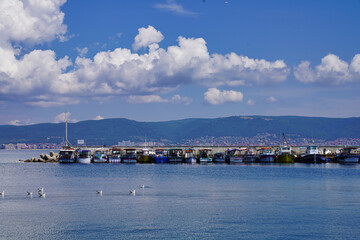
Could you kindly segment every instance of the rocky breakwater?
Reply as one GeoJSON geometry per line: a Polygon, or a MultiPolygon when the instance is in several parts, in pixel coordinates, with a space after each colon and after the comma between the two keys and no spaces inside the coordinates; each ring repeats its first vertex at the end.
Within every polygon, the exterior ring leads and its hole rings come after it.
{"type": "Polygon", "coordinates": [[[19,161],[26,162],[41,162],[45,163],[54,162],[59,162],[59,154],[55,153],[52,151],[50,151],[50,154],[40,154],[40,158],[33,157],[29,159],[25,160],[21,160],[19,161]]]}

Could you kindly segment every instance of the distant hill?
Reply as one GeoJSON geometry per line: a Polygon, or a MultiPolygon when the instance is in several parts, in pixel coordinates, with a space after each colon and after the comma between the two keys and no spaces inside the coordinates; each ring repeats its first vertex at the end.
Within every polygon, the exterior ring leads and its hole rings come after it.
{"type": "MultiPolygon", "coordinates": [[[[171,144],[181,142],[187,139],[192,139],[204,136],[211,136],[218,137],[222,136],[245,137],[251,137],[261,133],[279,134],[283,132],[287,134],[295,134],[300,137],[309,138],[318,138],[326,140],[331,140],[339,138],[360,138],[360,118],[328,118],[316,117],[282,116],[271,117],[265,116],[234,116],[230,117],[209,119],[188,119],[171,121],[155,122],[140,122],[122,118],[115,119],[91,120],[68,124],[68,137],[71,143],[76,143],[76,139],[84,139],[88,145],[113,145],[118,143],[119,141],[128,140],[136,142],[145,141],[145,135],[148,141],[160,141],[171,144]]],[[[0,125],[0,144],[15,143],[30,143],[45,142],[60,143],[65,135],[65,123],[53,124],[55,123],[45,123],[24,126],[0,125]]]]}

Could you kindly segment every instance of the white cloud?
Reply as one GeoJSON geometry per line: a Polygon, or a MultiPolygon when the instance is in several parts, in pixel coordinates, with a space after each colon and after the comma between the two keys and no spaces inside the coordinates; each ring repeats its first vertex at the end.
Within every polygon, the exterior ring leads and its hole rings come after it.
{"type": "Polygon", "coordinates": [[[77,51],[80,57],[84,57],[88,52],[88,48],[86,47],[82,48],[76,48],[77,51]]]}
{"type": "Polygon", "coordinates": [[[272,103],[277,101],[277,99],[275,97],[271,96],[269,98],[268,97],[266,101],[269,103],[272,103]]]}
{"type": "Polygon", "coordinates": [[[140,96],[136,96],[132,95],[128,97],[127,100],[129,103],[133,103],[137,104],[142,103],[163,103],[168,101],[157,95],[152,95],[140,96]]]}
{"type": "Polygon", "coordinates": [[[71,113],[69,112],[65,113],[67,112],[63,112],[61,113],[56,116],[55,115],[54,121],[55,123],[59,123],[67,121],[66,120],[66,117],[68,122],[72,123],[79,122],[75,119],[72,119],[71,117],[71,113]]]}
{"type": "Polygon", "coordinates": [[[207,92],[204,93],[204,97],[205,101],[206,102],[213,105],[222,104],[228,102],[242,102],[243,100],[243,95],[241,92],[233,91],[234,90],[226,91],[221,91],[216,88],[209,88],[207,92]]]}
{"type": "Polygon", "coordinates": [[[151,45],[151,44],[155,44],[161,42],[164,38],[164,37],[161,32],[157,30],[153,27],[152,26],[148,26],[148,28],[142,28],[138,29],[139,34],[135,37],[134,42],[132,46],[134,50],[137,50],[144,47],[145,48],[151,45]]]}
{"type": "Polygon", "coordinates": [[[332,85],[336,85],[343,84],[349,82],[360,81],[360,54],[355,55],[350,64],[342,60],[337,56],[333,54],[329,54],[321,59],[321,64],[315,67],[314,69],[310,67],[310,61],[305,61],[301,62],[296,68],[295,66],[294,74],[297,79],[301,82],[306,83],[319,83],[332,85]]]}
{"type": "Polygon", "coordinates": [[[186,106],[191,104],[192,103],[192,99],[187,97],[181,97],[181,96],[177,94],[173,96],[170,100],[171,103],[177,104],[181,104],[186,105],[186,106]]]}
{"type": "Polygon", "coordinates": [[[190,10],[185,10],[181,4],[177,4],[175,0],[167,0],[167,3],[161,4],[155,4],[154,7],[160,9],[161,9],[172,12],[176,14],[183,15],[193,15],[197,14],[194,12],[188,11],[190,10]]]}
{"type": "Polygon", "coordinates": [[[100,115],[99,115],[97,116],[92,120],[103,120],[105,118],[100,115]]]}

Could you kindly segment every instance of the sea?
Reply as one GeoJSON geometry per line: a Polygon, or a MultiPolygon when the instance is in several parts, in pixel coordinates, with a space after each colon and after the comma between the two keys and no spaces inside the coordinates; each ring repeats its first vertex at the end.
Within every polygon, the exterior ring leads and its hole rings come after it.
{"type": "Polygon", "coordinates": [[[4,196],[0,196],[0,239],[360,239],[360,165],[342,165],[334,163],[316,164],[241,164],[237,165],[219,164],[200,165],[174,164],[70,164],[46,163],[24,163],[17,160],[37,157],[48,150],[0,150],[0,191],[4,191],[4,196]],[[44,187],[45,198],[37,196],[37,189],[44,187]],[[28,196],[26,191],[34,191],[33,196],[28,196]],[[103,190],[103,195],[97,194],[96,190],[103,190]],[[129,190],[136,190],[135,195],[130,194],[129,190]]]}

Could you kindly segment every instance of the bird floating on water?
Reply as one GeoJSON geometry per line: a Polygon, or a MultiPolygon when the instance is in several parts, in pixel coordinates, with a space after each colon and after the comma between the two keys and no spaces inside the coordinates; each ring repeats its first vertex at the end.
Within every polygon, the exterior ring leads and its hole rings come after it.
{"type": "Polygon", "coordinates": [[[41,197],[45,198],[46,194],[43,192],[39,192],[39,197],[41,197]]]}
{"type": "Polygon", "coordinates": [[[140,185],[139,187],[143,189],[145,188],[145,185],[140,185]]]}
{"type": "Polygon", "coordinates": [[[103,191],[101,190],[97,190],[97,192],[96,190],[97,194],[102,195],[103,191]]]}
{"type": "Polygon", "coordinates": [[[44,191],[44,188],[42,187],[40,188],[38,188],[38,192],[41,193],[45,192],[44,191]]]}
{"type": "Polygon", "coordinates": [[[32,196],[33,194],[33,192],[31,192],[27,191],[27,195],[32,196]]]}
{"type": "Polygon", "coordinates": [[[4,190],[3,192],[2,190],[0,193],[0,196],[4,196],[5,194],[4,190]]]}
{"type": "Polygon", "coordinates": [[[135,195],[136,191],[134,190],[129,190],[129,191],[131,195],[135,195]]]}

